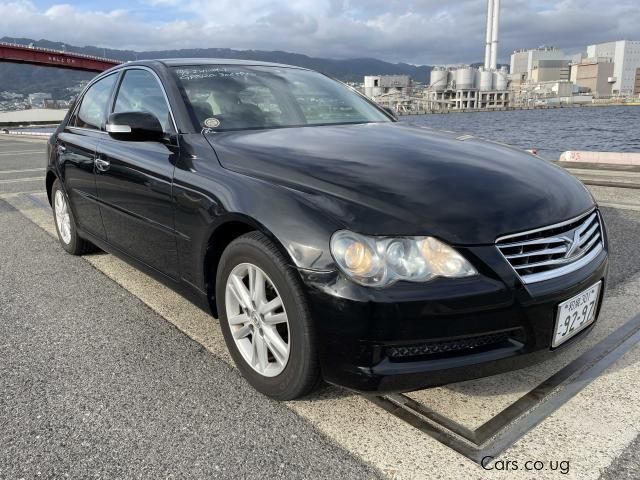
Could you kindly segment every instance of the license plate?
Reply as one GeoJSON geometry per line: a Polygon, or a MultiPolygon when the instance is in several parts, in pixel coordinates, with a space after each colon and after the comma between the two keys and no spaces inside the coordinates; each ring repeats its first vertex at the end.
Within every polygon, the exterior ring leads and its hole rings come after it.
{"type": "Polygon", "coordinates": [[[558,309],[554,339],[553,338],[552,347],[557,347],[590,325],[595,319],[599,298],[599,294],[602,282],[601,281],[575,296],[559,304],[558,309]]]}

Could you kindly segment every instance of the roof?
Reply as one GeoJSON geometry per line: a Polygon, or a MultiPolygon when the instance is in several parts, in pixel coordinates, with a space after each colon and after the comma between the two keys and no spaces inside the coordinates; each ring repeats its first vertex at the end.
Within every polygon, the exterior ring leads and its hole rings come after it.
{"type": "Polygon", "coordinates": [[[134,61],[125,63],[122,65],[147,65],[151,63],[161,63],[169,67],[180,66],[207,65],[227,65],[250,66],[257,66],[280,67],[305,69],[302,67],[291,65],[251,60],[236,59],[216,58],[163,58],[159,59],[134,61]]]}

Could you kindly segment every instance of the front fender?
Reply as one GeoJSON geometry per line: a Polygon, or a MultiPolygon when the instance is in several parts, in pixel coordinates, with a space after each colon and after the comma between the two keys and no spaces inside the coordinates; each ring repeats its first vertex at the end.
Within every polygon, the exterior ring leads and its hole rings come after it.
{"type": "Polygon", "coordinates": [[[334,271],[335,266],[329,250],[330,239],[333,232],[344,227],[334,214],[330,214],[331,200],[314,196],[313,193],[302,192],[224,169],[212,156],[211,147],[200,143],[192,138],[186,154],[181,156],[174,173],[173,193],[175,208],[175,228],[183,280],[202,288],[206,283],[201,272],[210,237],[224,224],[232,221],[245,223],[264,233],[280,246],[291,265],[297,268],[314,271],[334,271]]]}

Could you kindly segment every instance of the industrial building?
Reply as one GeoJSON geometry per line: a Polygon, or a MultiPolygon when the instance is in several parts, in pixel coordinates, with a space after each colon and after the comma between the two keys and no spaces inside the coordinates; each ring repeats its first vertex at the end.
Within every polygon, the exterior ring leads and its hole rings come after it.
{"type": "Polygon", "coordinates": [[[568,85],[554,84],[552,82],[568,82],[574,86],[571,103],[580,103],[589,95],[595,98],[608,98],[614,96],[627,97],[640,94],[640,41],[623,40],[587,46],[587,54],[581,54],[572,60],[566,59],[561,49],[546,46],[533,49],[518,50],[511,55],[510,82],[512,93],[512,99],[516,105],[531,105],[532,99],[534,103],[540,100],[542,92],[548,92],[541,97],[548,97],[551,104],[552,92],[557,91],[559,97],[563,97],[569,87],[568,85]],[[556,88],[548,88],[552,83],[556,88]]]}
{"type": "MultiPolygon", "coordinates": [[[[544,46],[533,49],[528,49],[516,50],[511,56],[510,68],[511,80],[522,81],[530,80],[532,72],[540,67],[540,62],[551,61],[563,61],[567,59],[563,51],[551,46],[544,46]]],[[[560,80],[555,78],[549,80],[560,80]]]]}
{"type": "Polygon", "coordinates": [[[487,13],[484,67],[477,69],[470,66],[463,66],[452,68],[437,67],[432,70],[430,78],[430,85],[427,91],[427,100],[430,110],[482,110],[503,109],[509,106],[508,73],[505,69],[497,69],[499,19],[500,13],[500,0],[487,0],[487,13]]]}
{"type": "Polygon", "coordinates": [[[572,61],[564,56],[563,51],[555,47],[544,46],[533,49],[526,49],[515,51],[511,56],[510,86],[512,105],[520,107],[530,107],[566,104],[580,104],[591,103],[594,96],[604,95],[608,91],[606,86],[602,82],[607,82],[608,76],[602,77],[608,71],[606,67],[602,67],[599,71],[594,72],[590,65],[585,64],[578,67],[574,67],[582,61],[572,61]],[[597,82],[590,77],[596,75],[597,82]],[[582,85],[575,81],[580,78],[582,85]]]}
{"type": "Polygon", "coordinates": [[[510,85],[511,104],[516,107],[529,108],[558,105],[575,105],[592,103],[593,99],[593,95],[589,92],[583,91],[582,93],[575,84],[569,80],[554,80],[538,82],[527,81],[523,83],[513,82],[510,85]]]}
{"type": "Polygon", "coordinates": [[[614,65],[614,69],[611,81],[611,94],[615,96],[630,96],[640,94],[640,88],[638,88],[637,79],[640,67],[640,41],[621,40],[617,41],[591,45],[587,47],[587,57],[592,58],[608,58],[614,65]]]}
{"type": "Polygon", "coordinates": [[[509,104],[509,94],[507,90],[508,80],[508,73],[506,69],[494,70],[483,68],[478,69],[468,66],[461,66],[456,68],[449,68],[437,67],[432,70],[430,80],[430,86],[427,92],[430,109],[436,111],[453,109],[457,110],[480,109],[505,109],[509,104]]]}
{"type": "Polygon", "coordinates": [[[376,98],[383,95],[392,94],[397,94],[410,96],[412,93],[412,79],[407,75],[381,75],[377,76],[364,76],[364,91],[365,95],[371,98],[376,98]]]}
{"type": "Polygon", "coordinates": [[[510,57],[510,70],[498,67],[498,33],[500,14],[500,0],[487,0],[486,32],[484,66],[477,68],[470,65],[434,67],[430,73],[429,84],[424,90],[405,75],[365,76],[364,93],[386,107],[392,108],[399,113],[415,113],[475,110],[499,110],[515,107],[533,108],[555,105],[571,105],[593,103],[594,98],[627,97],[640,95],[640,41],[623,40],[587,46],[587,53],[568,58],[561,49],[551,46],[517,50],[510,57]]]}
{"type": "Polygon", "coordinates": [[[612,91],[614,75],[614,64],[609,57],[603,58],[583,58],[571,64],[571,69],[570,80],[578,87],[592,93],[595,98],[606,98],[612,96],[612,91]]]}
{"type": "Polygon", "coordinates": [[[536,60],[531,71],[529,73],[529,77],[532,82],[536,83],[554,81],[566,81],[570,80],[570,60],[536,60]]]}

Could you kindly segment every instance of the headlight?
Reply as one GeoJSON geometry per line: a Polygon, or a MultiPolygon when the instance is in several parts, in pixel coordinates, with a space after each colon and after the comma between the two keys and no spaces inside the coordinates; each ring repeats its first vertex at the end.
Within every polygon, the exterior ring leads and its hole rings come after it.
{"type": "Polygon", "coordinates": [[[407,237],[401,238],[371,237],[342,230],[335,233],[331,239],[331,252],[340,270],[357,283],[368,286],[387,286],[398,281],[424,282],[437,277],[460,278],[476,275],[477,271],[466,259],[451,247],[432,237],[407,237]]]}

